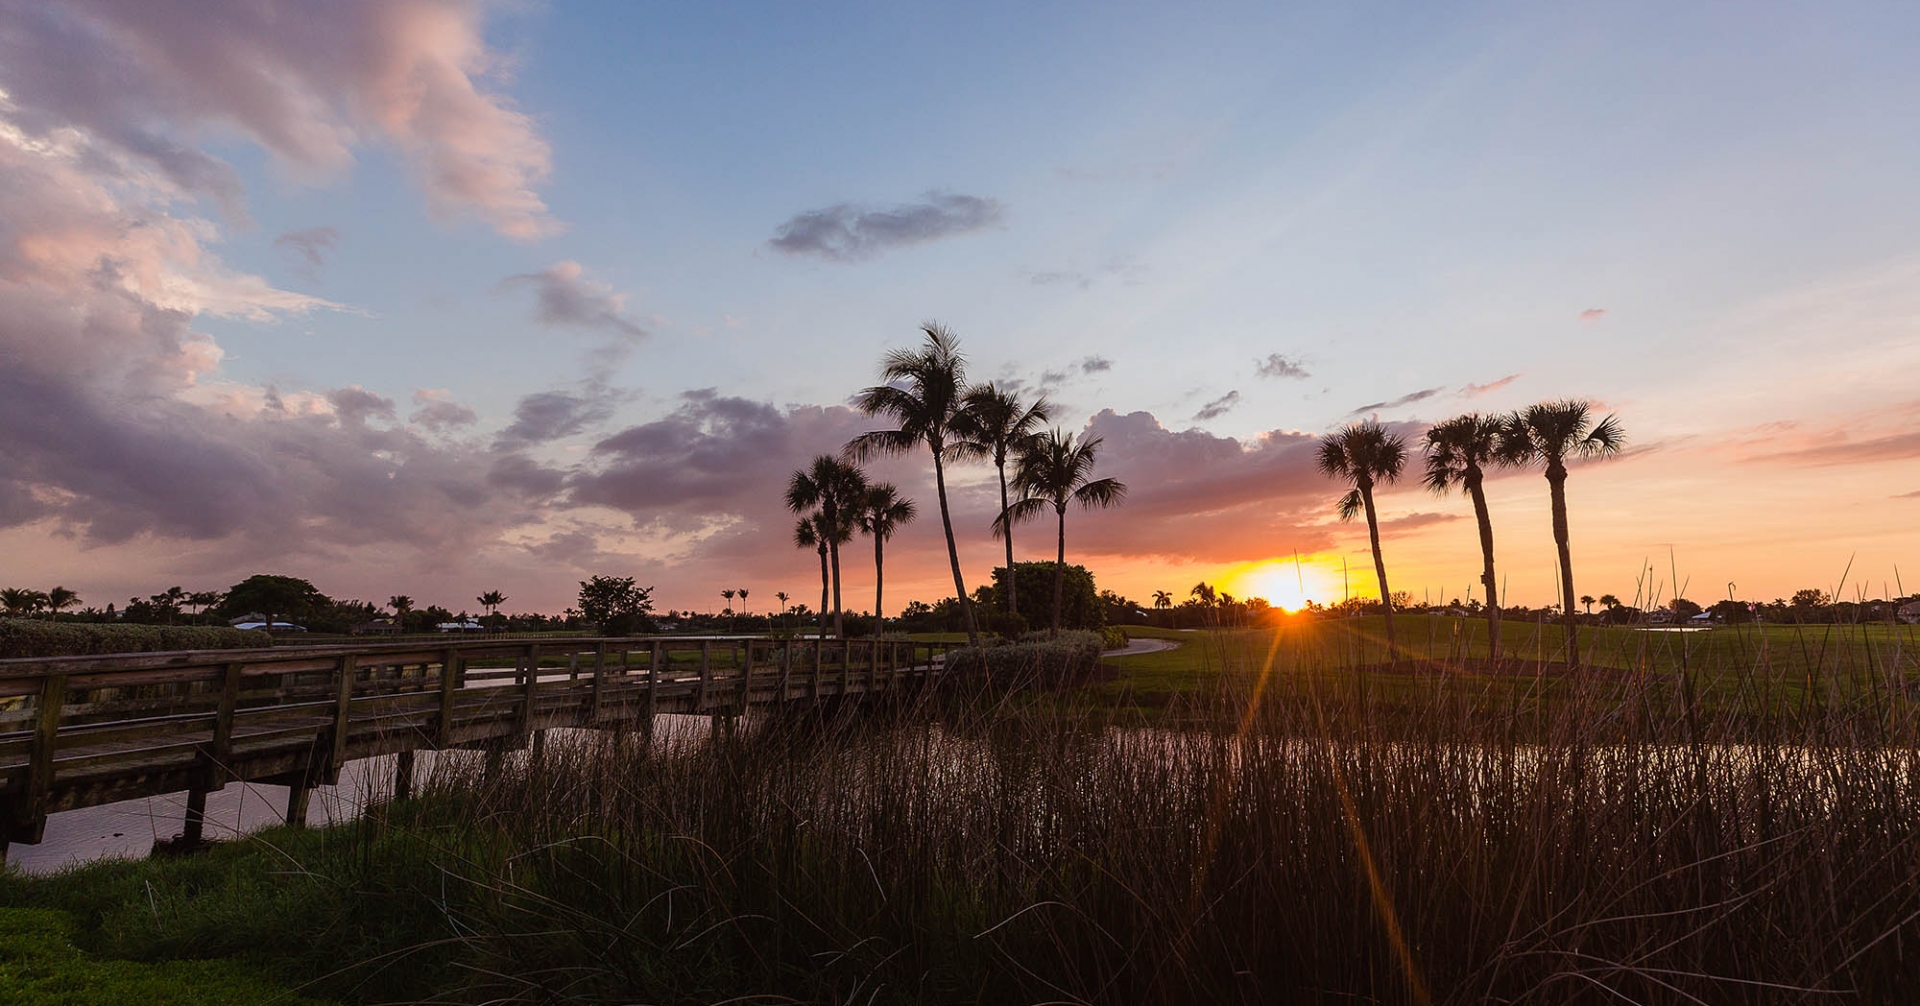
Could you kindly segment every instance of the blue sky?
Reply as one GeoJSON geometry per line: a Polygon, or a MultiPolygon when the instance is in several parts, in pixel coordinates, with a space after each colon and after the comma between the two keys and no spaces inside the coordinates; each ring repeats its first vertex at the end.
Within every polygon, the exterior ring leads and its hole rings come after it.
{"type": "MultiPolygon", "coordinates": [[[[528,117],[501,135],[549,150],[548,171],[529,170],[550,235],[516,237],[482,195],[467,202],[420,175],[419,152],[486,160],[462,145],[461,110],[397,130],[366,107],[388,82],[358,76],[353,26],[328,26],[289,82],[353,153],[345,167],[287,154],[247,112],[245,90],[163,61],[134,61],[127,78],[163,97],[103,97],[26,66],[0,78],[28,135],[71,125],[101,150],[143,156],[103,109],[135,105],[158,132],[231,167],[245,193],[245,218],[192,191],[149,200],[148,212],[201,221],[202,254],[314,303],[247,313],[194,307],[189,325],[225,353],[182,402],[215,385],[321,398],[353,386],[390,400],[395,431],[427,388],[475,410],[460,463],[413,443],[420,464],[491,465],[526,396],[558,391],[597,402],[594,421],[516,452],[577,486],[482,509],[514,511],[469,539],[381,568],[377,541],[344,559],[324,533],[278,554],[256,530],[182,532],[157,518],[115,541],[62,501],[106,490],[47,461],[21,491],[34,500],[0,535],[32,556],[22,575],[97,579],[102,594],[175,570],[218,581],[238,559],[323,570],[348,594],[417,574],[423,595],[483,576],[526,575],[529,604],[558,608],[587,563],[621,562],[692,596],[750,550],[705,551],[708,534],[762,537],[766,575],[803,580],[806,563],[759,504],[703,505],[703,529],[643,505],[582,506],[576,481],[600,474],[596,442],[682,411],[696,388],[774,409],[836,405],[871,378],[877,357],[935,318],[961,333],[979,376],[1047,383],[1071,428],[1106,408],[1252,450],[1270,430],[1314,434],[1367,413],[1417,429],[1454,412],[1577,394],[1621,410],[1645,454],[1618,465],[1591,503],[1596,562],[1639,571],[1640,551],[1677,542],[1705,567],[1785,593],[1852,547],[1911,556],[1912,537],[1852,538],[1857,524],[1911,524],[1912,459],[1890,445],[1817,473],[1821,487],[1865,512],[1807,529],[1803,466],[1754,459],[1895,436],[1913,404],[1919,81],[1909,47],[1919,15],[1904,5],[1218,5],[872,6],[413,4],[447,14],[449,27],[386,35],[460,53],[481,103],[528,117]],[[976,212],[849,261],[780,249],[771,240],[800,215],[846,205],[846,217],[945,201],[976,212]],[[611,313],[582,322],[537,314],[535,277],[558,266],[611,313]],[[515,552],[579,532],[601,544],[565,562],[515,552]],[[288,256],[285,234],[331,228],[317,266],[288,256]],[[1656,532],[1636,506],[1651,499],[1673,512],[1656,532]],[[1274,353],[1310,376],[1261,376],[1274,353]],[[192,99],[163,100],[181,80],[201,84],[192,99]],[[1788,559],[1755,561],[1755,542],[1788,559]]],[[[1220,576],[1301,547],[1333,560],[1356,542],[1305,500],[1328,486],[1287,483],[1261,495],[1183,504],[1240,547],[1143,552],[1090,526],[1115,582],[1144,595],[1150,568],[1220,576]],[[1238,508],[1263,506],[1281,516],[1254,532],[1238,508]]],[[[15,46],[73,31],[104,51],[208,45],[268,54],[301,41],[268,21],[225,35],[213,5],[165,29],[113,7],[82,5],[62,15],[5,15],[15,46]]],[[[1429,525],[1401,545],[1418,581],[1436,587],[1473,560],[1471,535],[1429,525]]],[[[1550,559],[1526,530],[1524,591],[1550,591],[1550,559]]],[[[906,590],[938,592],[939,566],[902,558],[906,590]]],[[[1395,508],[1406,517],[1458,507],[1409,493],[1395,508]]],[[[1144,484],[1173,476],[1113,458],[1114,470],[1144,484]]],[[[1515,483],[1512,507],[1530,520],[1540,495],[1515,483]]],[[[124,404],[129,389],[88,384],[92,400],[124,404]]],[[[802,456],[765,458],[774,476],[807,460],[802,456]]]]}

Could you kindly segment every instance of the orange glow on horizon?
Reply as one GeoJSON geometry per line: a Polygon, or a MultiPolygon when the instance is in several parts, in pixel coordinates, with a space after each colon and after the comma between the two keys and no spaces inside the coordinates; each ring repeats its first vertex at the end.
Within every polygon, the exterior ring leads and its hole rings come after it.
{"type": "Polygon", "coordinates": [[[1297,612],[1310,600],[1325,604],[1338,600],[1337,589],[1329,590],[1330,581],[1317,556],[1290,556],[1244,564],[1229,571],[1222,578],[1222,589],[1243,599],[1262,598],[1275,607],[1297,612]]]}

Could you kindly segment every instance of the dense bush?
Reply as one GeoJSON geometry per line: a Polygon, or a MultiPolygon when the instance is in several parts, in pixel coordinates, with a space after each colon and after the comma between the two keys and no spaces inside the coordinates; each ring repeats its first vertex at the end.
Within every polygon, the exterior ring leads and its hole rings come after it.
{"type": "Polygon", "coordinates": [[[1068,631],[1051,640],[1041,633],[1030,634],[1017,642],[993,642],[977,648],[969,647],[954,650],[947,656],[947,666],[952,673],[983,679],[998,687],[1014,688],[1070,682],[1085,676],[1097,668],[1105,644],[1101,633],[1090,631],[1068,631]]]}
{"type": "Polygon", "coordinates": [[[1101,633],[1104,649],[1118,649],[1127,646],[1129,641],[1125,631],[1117,626],[1110,625],[1102,628],[1101,633]]]}
{"type": "Polygon", "coordinates": [[[0,659],[136,652],[249,648],[271,646],[271,638],[264,632],[223,627],[134,625],[54,622],[25,619],[0,619],[0,659]]]}

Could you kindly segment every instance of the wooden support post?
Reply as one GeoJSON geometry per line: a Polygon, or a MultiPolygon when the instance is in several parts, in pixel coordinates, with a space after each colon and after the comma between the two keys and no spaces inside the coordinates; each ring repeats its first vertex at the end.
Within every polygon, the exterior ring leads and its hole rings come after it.
{"type": "Polygon", "coordinates": [[[532,733],[531,754],[531,759],[536,762],[540,761],[544,758],[547,732],[546,730],[537,730],[532,733]]]}
{"type": "Polygon", "coordinates": [[[737,707],[739,713],[744,714],[749,711],[751,702],[751,692],[753,681],[753,640],[745,640],[742,649],[742,670],[737,707]]]}
{"type": "Polygon", "coordinates": [[[356,656],[349,654],[340,658],[337,669],[335,720],[333,730],[329,777],[345,763],[348,748],[352,694],[357,665],[356,656]]]}
{"type": "Polygon", "coordinates": [[[208,790],[203,787],[195,787],[188,790],[183,835],[184,843],[189,847],[199,845],[203,840],[206,803],[208,790]]]}
{"type": "Polygon", "coordinates": [[[415,764],[415,753],[411,748],[400,752],[396,758],[393,800],[409,800],[412,795],[415,764]]]}
{"type": "Polygon", "coordinates": [[[18,826],[14,837],[25,836],[29,842],[38,842],[44,826],[53,780],[59,727],[67,688],[67,675],[52,674],[42,679],[31,751],[26,792],[17,807],[14,824],[18,826]]]}
{"type": "Polygon", "coordinates": [[[793,666],[794,641],[789,637],[784,641],[780,669],[780,689],[779,702],[783,705],[790,700],[790,684],[793,666]]]}
{"type": "Polygon", "coordinates": [[[520,659],[526,669],[521,679],[522,690],[520,714],[516,733],[524,735],[532,732],[539,672],[539,649],[537,644],[528,644],[525,652],[520,659]]]}
{"type": "Polygon", "coordinates": [[[711,641],[704,639],[700,640],[699,662],[699,682],[695,706],[695,710],[706,710],[709,705],[709,693],[711,685],[711,641]]]}
{"type": "Polygon", "coordinates": [[[869,667],[866,689],[869,693],[875,691],[879,673],[879,656],[881,645],[880,640],[876,639],[868,644],[869,650],[869,667]]]}
{"type": "Polygon", "coordinates": [[[607,657],[607,648],[604,642],[595,643],[593,670],[590,724],[597,725],[602,722],[604,711],[604,699],[607,657]]]}
{"type": "Polygon", "coordinates": [[[489,745],[486,749],[483,764],[483,782],[487,784],[494,783],[499,778],[504,764],[504,749],[497,745],[489,745]]]}
{"type": "Polygon", "coordinates": [[[825,636],[822,634],[815,637],[813,644],[814,651],[812,665],[812,672],[809,687],[809,696],[812,701],[817,703],[820,697],[820,681],[822,673],[824,658],[825,636]]]}
{"type": "Polygon", "coordinates": [[[643,741],[650,746],[653,738],[654,720],[657,712],[658,692],[663,666],[664,646],[660,641],[656,640],[651,643],[649,664],[645,716],[643,727],[643,741]]]}
{"type": "Polygon", "coordinates": [[[449,647],[443,651],[440,682],[440,704],[437,725],[437,746],[443,749],[451,746],[454,723],[454,699],[457,686],[460,657],[456,649],[449,647]]]}
{"type": "Polygon", "coordinates": [[[306,827],[310,797],[309,780],[304,772],[296,775],[290,783],[285,815],[285,822],[290,826],[297,828],[306,827]]]}
{"type": "Polygon", "coordinates": [[[237,662],[225,665],[221,692],[217,709],[213,739],[207,753],[208,763],[205,767],[205,784],[208,789],[220,789],[231,776],[230,769],[233,729],[243,665],[237,662]]]}

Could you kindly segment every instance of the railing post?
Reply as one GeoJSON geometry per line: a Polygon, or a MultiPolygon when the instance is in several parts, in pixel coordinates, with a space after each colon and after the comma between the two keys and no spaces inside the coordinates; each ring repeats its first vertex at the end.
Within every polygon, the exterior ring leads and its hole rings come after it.
{"type": "Polygon", "coordinates": [[[820,697],[820,685],[823,667],[825,638],[823,633],[813,639],[813,656],[811,678],[809,685],[809,696],[812,701],[817,703],[820,697]]]}
{"type": "Polygon", "coordinates": [[[340,658],[337,671],[338,675],[332,749],[329,767],[329,776],[345,763],[349,739],[350,707],[357,662],[355,655],[350,654],[340,658]]]}
{"type": "Polygon", "coordinates": [[[652,739],[654,720],[657,712],[658,694],[664,649],[663,643],[656,639],[651,643],[646,708],[646,716],[644,725],[645,739],[650,745],[652,739]]]}
{"type": "Polygon", "coordinates": [[[42,835],[52,786],[59,727],[67,688],[67,675],[53,674],[42,679],[31,751],[26,791],[17,807],[14,821],[15,833],[7,837],[21,837],[37,843],[42,835]]]}
{"type": "Polygon", "coordinates": [[[437,746],[444,749],[451,746],[454,723],[454,700],[458,677],[459,654],[457,648],[449,647],[442,652],[442,664],[439,684],[440,700],[437,728],[437,746]]]}

